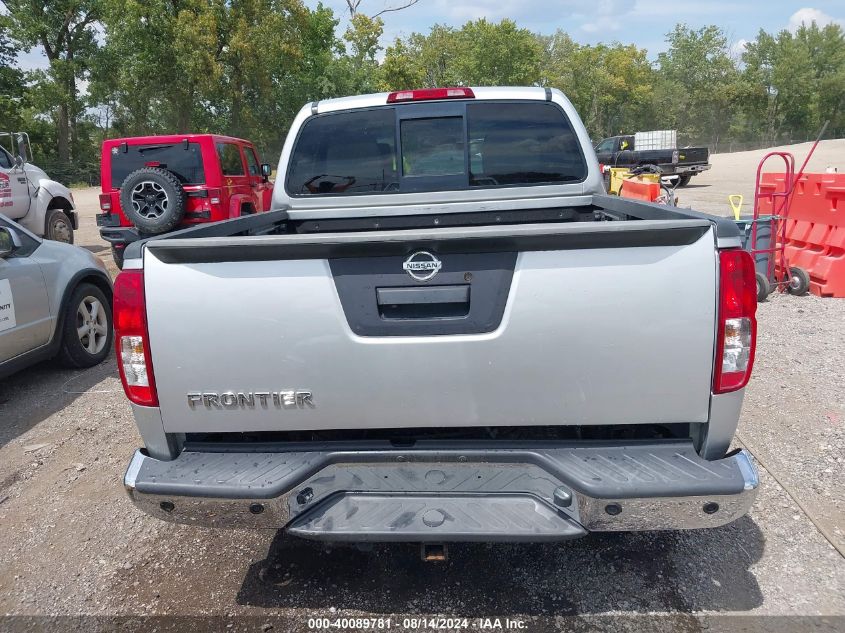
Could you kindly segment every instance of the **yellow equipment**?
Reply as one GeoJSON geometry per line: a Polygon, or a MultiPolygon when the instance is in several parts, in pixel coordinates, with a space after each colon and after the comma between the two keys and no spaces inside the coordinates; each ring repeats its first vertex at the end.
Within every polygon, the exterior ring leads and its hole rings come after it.
{"type": "Polygon", "coordinates": [[[660,184],[660,174],[644,173],[632,178],[630,169],[626,168],[610,168],[610,184],[608,193],[615,195],[620,195],[620,190],[624,181],[633,178],[638,182],[643,183],[653,183],[660,184]]]}
{"type": "Polygon", "coordinates": [[[736,221],[740,220],[741,211],[743,203],[743,196],[740,194],[732,194],[728,196],[729,202],[733,212],[736,221]]]}

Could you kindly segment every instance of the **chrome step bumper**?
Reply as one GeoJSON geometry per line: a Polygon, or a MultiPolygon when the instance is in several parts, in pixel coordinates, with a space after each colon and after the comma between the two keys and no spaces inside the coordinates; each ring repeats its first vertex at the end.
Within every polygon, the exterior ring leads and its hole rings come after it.
{"type": "Polygon", "coordinates": [[[332,541],[531,541],[571,539],[591,531],[628,531],[717,527],[739,518],[751,508],[760,481],[746,450],[715,461],[702,460],[689,442],[633,443],[615,445],[601,444],[536,448],[514,447],[419,448],[409,449],[266,452],[199,452],[187,450],[173,461],[158,461],[137,450],[123,480],[133,502],[144,511],[167,521],[215,527],[287,529],[289,533],[308,538],[332,541]]]}

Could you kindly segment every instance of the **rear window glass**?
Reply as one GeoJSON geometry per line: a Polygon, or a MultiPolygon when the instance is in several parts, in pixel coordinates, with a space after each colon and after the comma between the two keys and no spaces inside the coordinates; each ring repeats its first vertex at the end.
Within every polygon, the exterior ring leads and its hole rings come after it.
{"type": "Polygon", "coordinates": [[[146,166],[156,166],[166,169],[174,174],[182,184],[205,184],[205,179],[200,145],[196,143],[188,143],[186,148],[185,143],[171,144],[127,145],[125,154],[121,145],[111,148],[111,170],[112,186],[118,189],[130,173],[146,166]]]}
{"type": "Polygon", "coordinates": [[[223,175],[228,176],[241,176],[245,175],[243,163],[238,145],[231,143],[217,143],[216,147],[223,175]]]}
{"type": "Polygon", "coordinates": [[[471,146],[470,183],[471,187],[576,182],[586,178],[586,166],[578,140],[567,119],[557,107],[547,103],[527,104],[502,104],[480,103],[467,105],[469,137],[471,146]]]}
{"type": "Polygon", "coordinates": [[[579,182],[586,178],[586,164],[576,135],[563,111],[552,103],[467,102],[464,116],[425,117],[426,111],[416,111],[413,119],[400,109],[419,107],[405,104],[397,109],[387,107],[322,115],[306,121],[291,156],[286,188],[291,195],[344,195],[420,191],[435,191],[579,182]],[[398,119],[399,149],[395,145],[398,119]]]}
{"type": "Polygon", "coordinates": [[[395,115],[392,108],[347,112],[323,116],[310,120],[304,127],[294,150],[287,182],[288,191],[294,195],[376,193],[398,188],[397,169],[395,153],[395,115]]]}
{"type": "Polygon", "coordinates": [[[436,176],[462,174],[465,170],[465,151],[463,118],[459,117],[442,117],[444,118],[410,119],[401,121],[401,139],[403,170],[404,176],[436,176]]]}

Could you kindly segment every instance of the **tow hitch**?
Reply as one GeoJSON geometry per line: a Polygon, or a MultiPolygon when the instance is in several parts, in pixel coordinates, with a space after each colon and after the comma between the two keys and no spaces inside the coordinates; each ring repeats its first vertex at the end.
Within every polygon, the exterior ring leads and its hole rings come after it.
{"type": "Polygon", "coordinates": [[[421,559],[425,562],[445,562],[448,558],[448,549],[446,543],[421,543],[421,559]]]}

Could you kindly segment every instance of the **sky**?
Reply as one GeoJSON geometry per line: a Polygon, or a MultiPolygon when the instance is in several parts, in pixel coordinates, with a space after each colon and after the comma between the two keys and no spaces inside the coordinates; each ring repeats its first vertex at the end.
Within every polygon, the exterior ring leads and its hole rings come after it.
{"type": "MultiPolygon", "coordinates": [[[[834,21],[845,27],[845,2],[841,0],[810,0],[811,6],[783,0],[561,0],[554,2],[535,0],[420,0],[417,4],[404,10],[384,14],[385,30],[382,45],[386,46],[397,36],[402,37],[414,32],[427,32],[430,26],[437,23],[458,27],[467,21],[482,18],[497,22],[504,18],[513,19],[521,27],[548,35],[559,28],[568,32],[576,41],[586,44],[617,41],[634,44],[648,50],[651,59],[666,48],[664,36],[676,23],[683,22],[694,28],[714,24],[723,28],[734,50],[740,52],[745,41],[753,40],[760,28],[773,33],[785,29],[796,30],[801,23],[816,21],[820,26],[834,21]]],[[[39,48],[19,56],[17,65],[26,70],[47,67],[47,60],[39,48]]],[[[387,7],[402,5],[406,0],[362,0],[360,10],[370,16],[387,7]]],[[[347,12],[345,0],[322,0],[323,4],[333,9],[336,15],[342,18],[340,29],[345,30],[347,12]]],[[[319,0],[304,0],[307,6],[316,7],[319,0]]]]}
{"type": "MultiPolygon", "coordinates": [[[[666,48],[664,36],[676,23],[683,22],[694,28],[714,24],[723,28],[735,50],[741,50],[743,42],[754,39],[760,28],[770,32],[797,28],[803,21],[824,24],[835,21],[845,26],[845,2],[841,0],[810,0],[811,5],[779,0],[560,0],[553,2],[538,0],[420,0],[417,4],[402,11],[383,14],[385,33],[382,44],[389,44],[397,36],[406,36],[413,32],[426,32],[435,22],[458,27],[467,21],[482,18],[495,21],[510,17],[521,27],[545,34],[553,33],[558,28],[566,31],[577,41],[585,44],[618,41],[637,45],[648,50],[651,59],[666,48]]],[[[362,0],[359,11],[371,15],[384,8],[403,4],[403,0],[362,0]]],[[[322,0],[324,5],[333,9],[338,17],[346,12],[346,0],[322,0]]],[[[304,0],[308,6],[316,7],[319,0],[304,0]]]]}

